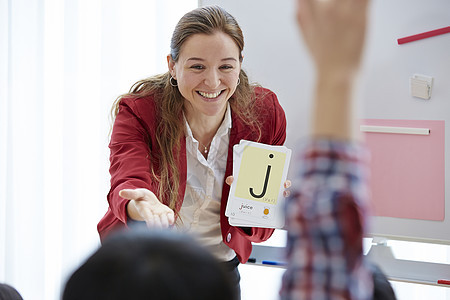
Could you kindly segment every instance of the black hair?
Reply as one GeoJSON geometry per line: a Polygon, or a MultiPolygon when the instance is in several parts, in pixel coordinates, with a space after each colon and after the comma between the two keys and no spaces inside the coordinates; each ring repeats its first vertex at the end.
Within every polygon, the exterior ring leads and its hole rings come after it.
{"type": "Polygon", "coordinates": [[[15,288],[7,284],[1,283],[0,284],[0,300],[23,300],[22,296],[19,293],[15,288]]]}
{"type": "Polygon", "coordinates": [[[142,299],[175,300],[200,300],[205,299],[224,300],[236,299],[234,291],[220,262],[190,236],[167,230],[163,231],[153,231],[135,228],[134,230],[111,235],[95,253],[80,267],[75,271],[66,284],[63,294],[63,300],[74,300],[107,299],[111,300],[128,299],[138,300],[142,299]]]}

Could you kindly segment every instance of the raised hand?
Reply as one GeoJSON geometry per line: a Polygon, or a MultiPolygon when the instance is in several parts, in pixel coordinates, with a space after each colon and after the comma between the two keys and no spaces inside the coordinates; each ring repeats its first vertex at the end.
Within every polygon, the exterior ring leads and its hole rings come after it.
{"type": "Polygon", "coordinates": [[[343,72],[353,72],[358,69],[362,54],[367,20],[367,14],[368,0],[297,0],[297,8],[296,17],[305,42],[316,65],[317,70],[319,74],[326,72],[340,72],[341,77],[343,72]]]}
{"type": "Polygon", "coordinates": [[[308,48],[316,68],[316,78],[314,104],[312,116],[311,136],[318,138],[328,138],[344,140],[358,140],[362,138],[357,125],[354,91],[356,76],[359,70],[363,51],[367,21],[368,0],[297,0],[297,7],[296,16],[304,41],[308,48]]]}

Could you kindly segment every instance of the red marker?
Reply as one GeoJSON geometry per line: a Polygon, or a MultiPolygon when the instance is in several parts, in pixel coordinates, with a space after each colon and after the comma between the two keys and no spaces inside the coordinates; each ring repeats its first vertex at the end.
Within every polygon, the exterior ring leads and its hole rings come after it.
{"type": "Polygon", "coordinates": [[[450,280],[438,280],[437,283],[439,284],[450,285],[450,280]]]}
{"type": "Polygon", "coordinates": [[[415,35],[407,36],[409,37],[400,38],[397,40],[399,45],[402,44],[419,40],[447,33],[450,33],[450,26],[449,26],[447,27],[446,27],[430,31],[421,33],[415,35]]]}

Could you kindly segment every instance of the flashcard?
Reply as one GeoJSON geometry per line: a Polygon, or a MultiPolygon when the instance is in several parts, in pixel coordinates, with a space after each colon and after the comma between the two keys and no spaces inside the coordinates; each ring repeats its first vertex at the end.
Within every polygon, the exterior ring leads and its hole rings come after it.
{"type": "Polygon", "coordinates": [[[236,226],[252,226],[257,227],[280,228],[284,226],[284,200],[283,193],[284,189],[283,185],[286,180],[291,154],[291,150],[283,146],[274,146],[243,140],[233,147],[233,174],[234,180],[230,188],[230,192],[225,215],[229,217],[230,224],[236,226]]]}

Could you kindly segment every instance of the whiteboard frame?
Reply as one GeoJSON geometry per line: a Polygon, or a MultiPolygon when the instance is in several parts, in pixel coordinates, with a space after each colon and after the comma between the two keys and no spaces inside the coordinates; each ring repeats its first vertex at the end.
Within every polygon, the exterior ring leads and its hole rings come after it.
{"type": "MultiPolygon", "coordinates": [[[[450,1],[442,0],[431,0],[425,3],[419,0],[399,0],[394,2],[372,1],[370,23],[364,60],[356,96],[364,101],[358,110],[361,118],[373,119],[446,120],[445,147],[450,150],[450,130],[446,127],[450,122],[450,85],[448,81],[450,77],[450,57],[447,52],[450,47],[450,33],[402,45],[397,45],[397,39],[413,34],[447,26],[450,18],[450,1]],[[416,73],[425,74],[434,78],[432,97],[428,101],[410,96],[409,79],[416,73]],[[408,7],[407,14],[404,7],[408,7]]],[[[310,58],[303,43],[295,21],[294,10],[295,1],[249,0],[199,0],[199,5],[220,5],[235,17],[243,30],[245,41],[243,68],[248,74],[251,80],[273,90],[277,95],[281,104],[285,110],[288,124],[286,146],[294,150],[296,143],[305,137],[308,131],[310,104],[314,74],[310,58]]],[[[371,230],[368,236],[377,236],[400,240],[444,244],[450,244],[450,189],[446,188],[445,220],[441,222],[383,217],[373,217],[369,220],[371,230]]],[[[450,158],[446,154],[445,165],[445,185],[450,188],[450,158]]]]}

